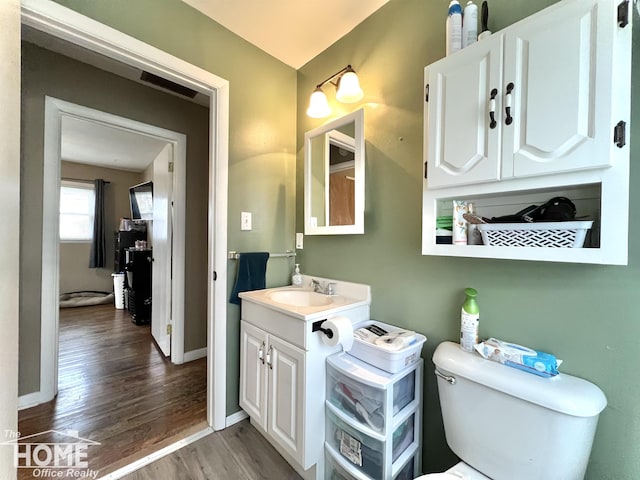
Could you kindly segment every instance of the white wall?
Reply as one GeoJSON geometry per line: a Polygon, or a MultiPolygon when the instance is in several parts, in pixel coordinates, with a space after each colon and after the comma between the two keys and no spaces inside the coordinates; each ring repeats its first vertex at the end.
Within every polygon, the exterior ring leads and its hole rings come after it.
{"type": "MultiPolygon", "coordinates": [[[[10,439],[4,437],[5,430],[17,431],[18,342],[18,313],[19,237],[20,133],[20,7],[19,0],[1,0],[0,5],[0,87],[0,126],[0,207],[0,237],[3,243],[0,253],[0,328],[2,332],[0,338],[0,443],[10,439]]],[[[0,445],[0,480],[16,479],[16,470],[13,464],[13,448],[0,445]]]]}

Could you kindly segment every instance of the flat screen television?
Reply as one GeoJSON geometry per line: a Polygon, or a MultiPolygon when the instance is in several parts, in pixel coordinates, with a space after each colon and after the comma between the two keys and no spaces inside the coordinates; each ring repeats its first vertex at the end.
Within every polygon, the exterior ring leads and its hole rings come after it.
{"type": "Polygon", "coordinates": [[[130,197],[131,215],[133,220],[153,220],[153,182],[149,181],[130,187],[129,190],[130,197]]]}

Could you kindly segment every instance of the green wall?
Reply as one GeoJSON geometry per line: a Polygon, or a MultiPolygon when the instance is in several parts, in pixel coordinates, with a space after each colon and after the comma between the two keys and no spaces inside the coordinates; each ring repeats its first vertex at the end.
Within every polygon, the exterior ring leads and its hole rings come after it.
{"type": "MultiPolygon", "coordinates": [[[[296,146],[295,138],[296,106],[296,71],[250,44],[179,0],[113,0],[96,2],[83,0],[55,0],[61,4],[228,80],[230,84],[228,250],[281,252],[294,247],[296,146]],[[240,211],[253,212],[253,231],[240,231],[240,211]]],[[[229,303],[227,321],[227,415],[238,411],[239,343],[239,307],[229,303]]],[[[287,282],[294,263],[282,257],[268,261],[267,286],[281,285],[287,282]]],[[[235,261],[228,261],[228,291],[234,286],[237,265],[235,261]]],[[[202,252],[202,262],[206,263],[206,252],[202,252]]]]}
{"type": "MultiPolygon", "coordinates": [[[[332,86],[324,88],[337,116],[365,106],[366,168],[366,190],[365,235],[305,237],[305,247],[298,258],[303,273],[366,283],[372,285],[372,318],[418,331],[429,337],[423,352],[425,363],[423,462],[425,472],[440,471],[456,460],[445,444],[431,356],[437,344],[445,340],[456,340],[459,334],[459,313],[465,286],[478,288],[481,311],[481,337],[494,336],[554,353],[565,361],[560,370],[588,379],[601,387],[607,396],[609,405],[601,415],[587,475],[587,479],[640,479],[640,385],[636,371],[640,358],[636,295],[640,284],[640,266],[638,214],[633,207],[639,201],[640,171],[632,162],[629,265],[625,267],[421,256],[421,219],[423,112],[423,67],[444,56],[444,20],[448,1],[393,0],[298,71],[297,180],[297,229],[303,229],[303,133],[323,123],[305,116],[309,97],[317,82],[350,63],[358,73],[365,96],[360,105],[336,105],[332,86]]],[[[496,31],[548,5],[554,1],[494,0],[490,2],[490,30],[496,31]]],[[[632,160],[640,155],[640,108],[637,104],[640,96],[640,51],[635,52],[632,133],[632,160]]],[[[634,35],[636,51],[640,48],[639,34],[634,35]]],[[[491,419],[477,418],[487,424],[489,436],[491,419]]]]}

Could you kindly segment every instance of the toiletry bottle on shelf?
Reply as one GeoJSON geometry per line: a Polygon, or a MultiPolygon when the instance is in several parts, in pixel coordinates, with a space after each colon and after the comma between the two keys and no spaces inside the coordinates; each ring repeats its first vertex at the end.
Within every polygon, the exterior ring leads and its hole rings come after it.
{"type": "Polygon", "coordinates": [[[476,344],[479,343],[478,335],[479,319],[479,307],[476,300],[477,292],[474,288],[466,288],[465,291],[466,298],[462,306],[461,313],[461,322],[460,343],[462,350],[469,352],[473,352],[476,344]]]}
{"type": "Polygon", "coordinates": [[[294,272],[293,273],[291,278],[291,282],[293,286],[302,286],[302,276],[300,273],[299,264],[295,264],[294,272]]]}
{"type": "Polygon", "coordinates": [[[470,0],[465,7],[463,13],[462,36],[462,49],[476,42],[478,33],[478,7],[470,0]]]}
{"type": "Polygon", "coordinates": [[[462,9],[458,1],[459,0],[451,0],[448,10],[448,13],[446,23],[446,57],[462,48],[462,9]]]}

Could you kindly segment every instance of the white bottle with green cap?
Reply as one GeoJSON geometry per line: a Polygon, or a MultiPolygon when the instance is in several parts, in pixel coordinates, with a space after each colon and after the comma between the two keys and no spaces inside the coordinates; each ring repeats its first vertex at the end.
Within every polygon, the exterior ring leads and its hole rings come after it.
{"type": "Polygon", "coordinates": [[[461,322],[460,343],[462,350],[473,353],[475,345],[479,343],[478,333],[479,325],[479,307],[476,300],[477,292],[474,288],[466,288],[465,293],[466,297],[461,310],[461,322]]]}

